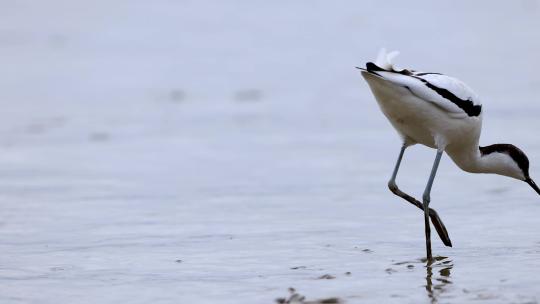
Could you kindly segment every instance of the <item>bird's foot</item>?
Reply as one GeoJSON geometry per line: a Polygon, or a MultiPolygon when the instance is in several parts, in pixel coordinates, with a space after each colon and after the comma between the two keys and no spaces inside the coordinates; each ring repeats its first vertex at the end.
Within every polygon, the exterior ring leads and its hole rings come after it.
{"type": "Polygon", "coordinates": [[[452,243],[450,239],[446,228],[444,224],[440,218],[438,214],[434,209],[430,208],[429,211],[429,216],[436,230],[444,245],[448,247],[452,247],[452,243]]]}

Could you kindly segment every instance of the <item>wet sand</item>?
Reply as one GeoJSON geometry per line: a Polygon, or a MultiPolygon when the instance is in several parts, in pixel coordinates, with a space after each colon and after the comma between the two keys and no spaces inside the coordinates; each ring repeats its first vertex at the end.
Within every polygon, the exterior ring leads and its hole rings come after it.
{"type": "MultiPolygon", "coordinates": [[[[482,145],[506,141],[522,148],[531,160],[531,175],[540,180],[539,95],[540,12],[536,0],[505,3],[456,1],[451,4],[348,1],[339,5],[321,2],[269,3],[179,1],[66,3],[59,0],[38,4],[23,2],[0,4],[0,66],[3,70],[0,96],[0,302],[9,303],[305,303],[536,303],[540,297],[540,199],[526,184],[496,176],[465,174],[444,155],[432,194],[432,207],[437,210],[448,228],[454,247],[447,248],[433,235],[433,253],[440,257],[433,265],[425,266],[422,212],[388,192],[386,184],[401,145],[354,66],[371,59],[382,45],[402,52],[396,63],[424,70],[444,72],[462,78],[482,96],[485,112],[482,145]]],[[[398,183],[402,189],[419,197],[427,179],[435,151],[419,146],[407,150],[398,183]]]]}

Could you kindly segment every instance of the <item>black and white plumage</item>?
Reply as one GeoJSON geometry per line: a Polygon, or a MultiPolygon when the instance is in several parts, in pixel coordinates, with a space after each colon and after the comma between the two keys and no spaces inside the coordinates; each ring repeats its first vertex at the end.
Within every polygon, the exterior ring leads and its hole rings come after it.
{"type": "MultiPolygon", "coordinates": [[[[410,93],[443,109],[454,117],[463,117],[465,114],[472,117],[480,115],[482,107],[476,94],[465,84],[459,80],[439,73],[435,73],[411,71],[404,69],[400,70],[396,70],[390,65],[388,70],[381,68],[374,63],[368,62],[366,65],[366,70],[394,84],[408,89],[410,93]]],[[[383,63],[383,67],[388,65],[383,63]]]]}
{"type": "Polygon", "coordinates": [[[399,52],[387,53],[383,48],[374,62],[368,62],[365,68],[360,68],[362,75],[368,84],[383,113],[402,138],[403,144],[393,173],[388,185],[391,191],[424,211],[427,257],[431,260],[430,218],[444,244],[448,246],[452,245],[445,226],[435,211],[429,207],[431,189],[442,154],[446,152],[459,168],[470,173],[493,173],[518,179],[526,182],[540,195],[540,190],[529,175],[529,160],[523,151],[511,144],[497,144],[479,148],[479,139],[481,131],[483,111],[479,97],[463,82],[455,78],[438,73],[421,72],[398,68],[392,64],[392,60],[399,52]],[[397,188],[396,177],[405,149],[413,144],[421,144],[438,150],[435,161],[421,202],[397,188]]]}

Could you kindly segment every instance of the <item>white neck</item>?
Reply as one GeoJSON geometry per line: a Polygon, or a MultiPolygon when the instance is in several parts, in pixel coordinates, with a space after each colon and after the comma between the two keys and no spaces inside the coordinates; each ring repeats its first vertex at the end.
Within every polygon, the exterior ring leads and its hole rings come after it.
{"type": "Polygon", "coordinates": [[[508,154],[504,153],[495,152],[485,155],[480,152],[479,147],[475,145],[476,146],[469,147],[465,149],[447,149],[446,152],[456,164],[460,168],[465,171],[473,173],[489,173],[501,175],[523,180],[525,178],[521,170],[514,161],[508,154]]]}

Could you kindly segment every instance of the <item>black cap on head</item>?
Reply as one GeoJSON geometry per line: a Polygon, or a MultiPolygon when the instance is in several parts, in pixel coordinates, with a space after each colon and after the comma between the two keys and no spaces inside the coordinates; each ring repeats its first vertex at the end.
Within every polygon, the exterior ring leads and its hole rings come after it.
{"type": "Polygon", "coordinates": [[[480,151],[483,156],[496,152],[500,153],[504,153],[510,156],[521,170],[524,178],[524,181],[530,185],[539,195],[540,193],[540,189],[530,176],[529,173],[529,161],[527,157],[523,151],[515,146],[510,144],[495,144],[488,146],[484,147],[480,147],[480,151]]]}
{"type": "Polygon", "coordinates": [[[529,178],[529,161],[527,157],[523,151],[515,146],[510,144],[495,144],[479,148],[482,155],[483,156],[496,152],[500,153],[504,153],[511,157],[517,165],[521,170],[525,178],[529,178]]]}

